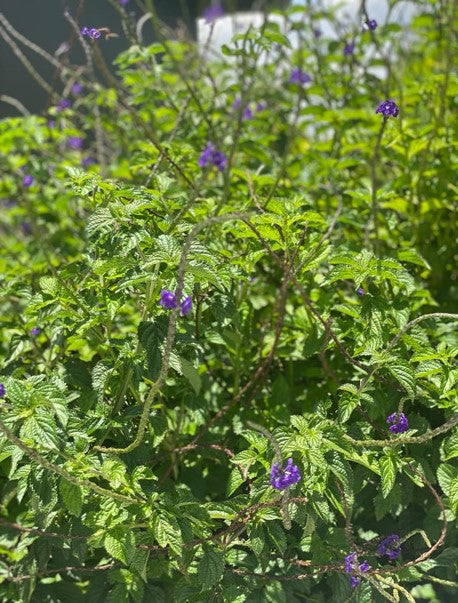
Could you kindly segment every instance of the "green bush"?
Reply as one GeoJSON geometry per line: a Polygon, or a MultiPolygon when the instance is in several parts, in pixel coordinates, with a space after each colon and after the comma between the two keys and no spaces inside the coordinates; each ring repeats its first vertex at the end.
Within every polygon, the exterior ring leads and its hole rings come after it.
{"type": "MultiPolygon", "coordinates": [[[[153,13],[159,42],[147,47],[135,42],[116,59],[116,76],[110,74],[99,48],[105,40],[78,36],[87,60],[77,81],[68,68],[60,71],[65,87],[46,117],[28,116],[0,121],[1,222],[0,441],[0,592],[3,601],[253,602],[453,600],[458,549],[455,521],[458,508],[458,423],[456,311],[456,196],[453,133],[458,85],[454,66],[453,2],[416,2],[421,9],[409,28],[380,23],[375,31],[336,21],[333,12],[294,8],[287,13],[287,34],[272,22],[235,37],[218,61],[205,62],[199,49],[185,39],[168,39],[153,13]],[[280,490],[269,483],[273,463],[279,472],[290,457],[302,478],[280,490]],[[312,32],[326,21],[348,29],[341,39],[318,37],[312,32]],[[400,111],[396,117],[375,112],[384,100],[393,100],[400,111]],[[397,534],[387,556],[382,539],[397,534]],[[170,291],[169,308],[160,305],[162,291],[170,291]],[[298,33],[299,47],[290,47],[291,32],[298,33]],[[179,308],[188,296],[193,309],[179,308]],[[342,51],[351,40],[353,53],[342,51]]],[[[136,32],[126,12],[121,10],[126,32],[136,32]]]]}

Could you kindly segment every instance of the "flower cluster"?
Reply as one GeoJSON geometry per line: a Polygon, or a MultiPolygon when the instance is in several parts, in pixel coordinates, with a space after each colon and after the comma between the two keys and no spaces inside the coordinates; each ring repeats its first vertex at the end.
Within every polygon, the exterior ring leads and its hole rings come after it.
{"type": "MultiPolygon", "coordinates": [[[[177,307],[176,295],[172,292],[168,290],[162,290],[159,305],[169,310],[174,309],[177,307]]],[[[182,315],[187,315],[192,308],[192,300],[190,296],[188,296],[181,302],[180,306],[182,315]]]]}
{"type": "MultiPolygon", "coordinates": [[[[356,552],[351,552],[345,559],[345,573],[352,574],[350,578],[350,583],[353,588],[359,585],[361,579],[357,576],[353,575],[356,570],[357,554],[356,552]]],[[[362,562],[364,563],[358,565],[358,570],[363,573],[369,571],[370,567],[367,561],[362,562]]]]}
{"type": "Polygon", "coordinates": [[[291,72],[288,81],[288,83],[293,84],[298,84],[303,85],[310,82],[311,80],[311,76],[300,68],[294,68],[291,72]]]}
{"type": "Polygon", "coordinates": [[[198,165],[203,168],[211,164],[218,168],[218,170],[222,172],[225,168],[227,163],[226,155],[222,152],[217,150],[211,142],[208,142],[207,146],[201,154],[198,161],[198,165]]]}
{"type": "Polygon", "coordinates": [[[283,469],[280,464],[274,463],[272,465],[270,475],[270,483],[272,487],[279,490],[283,490],[300,481],[301,475],[298,467],[293,464],[293,459],[289,457],[286,467],[283,469]]]}
{"type": "Polygon", "coordinates": [[[83,91],[83,85],[78,82],[76,82],[72,85],[71,90],[72,94],[76,95],[80,95],[83,91]]]}
{"type": "Polygon", "coordinates": [[[355,48],[355,44],[353,43],[347,43],[345,44],[343,52],[344,56],[348,56],[353,54],[355,48]]]}
{"type": "Polygon", "coordinates": [[[22,181],[23,185],[28,188],[34,184],[34,178],[32,175],[25,173],[22,181]]]}
{"type": "Polygon", "coordinates": [[[69,147],[74,150],[79,150],[83,147],[84,139],[81,137],[74,136],[70,136],[67,141],[69,147]]]}
{"type": "Polygon", "coordinates": [[[371,19],[367,21],[367,25],[369,29],[369,30],[374,31],[377,27],[377,22],[375,19],[371,19]]]}
{"type": "Polygon", "coordinates": [[[407,430],[409,426],[407,417],[403,412],[397,413],[395,412],[388,416],[385,422],[390,425],[389,429],[392,433],[397,434],[403,433],[407,430]]]}
{"type": "Polygon", "coordinates": [[[6,393],[6,389],[4,384],[2,383],[0,383],[0,398],[5,397],[6,393]]]}
{"type": "Polygon", "coordinates": [[[381,541],[377,550],[377,553],[382,556],[385,555],[391,560],[397,559],[401,553],[400,539],[397,534],[393,534],[386,537],[381,541]]]}
{"type": "Polygon", "coordinates": [[[56,106],[56,112],[58,112],[58,113],[63,110],[71,107],[72,106],[72,102],[68,99],[64,98],[65,99],[61,99],[56,106]]]}
{"type": "Polygon", "coordinates": [[[217,19],[225,15],[222,5],[218,2],[217,2],[206,9],[203,13],[203,17],[207,24],[212,24],[217,19]]]}
{"type": "Polygon", "coordinates": [[[93,28],[83,27],[81,30],[81,35],[90,37],[92,39],[96,39],[100,37],[101,36],[101,32],[97,28],[93,28]]]}
{"type": "Polygon", "coordinates": [[[376,111],[376,114],[383,114],[387,118],[391,116],[393,117],[397,117],[399,113],[399,108],[393,100],[386,100],[382,102],[381,101],[376,111]]]}

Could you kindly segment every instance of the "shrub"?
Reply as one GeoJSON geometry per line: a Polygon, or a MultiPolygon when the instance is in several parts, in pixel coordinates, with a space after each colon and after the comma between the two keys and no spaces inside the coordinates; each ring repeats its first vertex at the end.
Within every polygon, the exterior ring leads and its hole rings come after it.
{"type": "MultiPolygon", "coordinates": [[[[107,32],[87,26],[85,34],[69,15],[87,60],[77,80],[62,66],[63,93],[56,96],[47,116],[12,117],[0,123],[2,222],[0,485],[2,505],[0,589],[4,601],[222,601],[226,603],[315,601],[452,600],[458,547],[453,521],[458,507],[457,437],[456,300],[452,148],[453,112],[458,87],[453,68],[452,2],[426,3],[409,30],[388,22],[362,27],[339,23],[346,35],[339,40],[316,35],[336,14],[295,8],[286,13],[286,33],[274,22],[236,36],[220,58],[206,63],[197,47],[185,39],[168,39],[153,13],[159,41],[149,46],[134,43],[116,59],[116,76],[111,74],[99,49],[107,32]],[[291,33],[296,31],[300,44],[292,48],[291,33]]],[[[136,31],[122,8],[126,31],[136,31]]]]}

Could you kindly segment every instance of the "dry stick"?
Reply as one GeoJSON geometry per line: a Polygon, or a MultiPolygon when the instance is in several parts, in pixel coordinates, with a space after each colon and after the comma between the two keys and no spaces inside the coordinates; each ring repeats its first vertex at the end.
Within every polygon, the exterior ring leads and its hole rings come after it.
{"type": "MultiPolygon", "coordinates": [[[[176,322],[180,308],[177,307],[172,310],[170,315],[161,368],[158,378],[151,388],[146,398],[141,415],[136,437],[132,443],[124,448],[119,448],[95,446],[93,450],[122,454],[128,453],[140,445],[143,440],[148,421],[149,413],[152,403],[157,393],[165,381],[169,370],[169,363],[176,332],[176,322]]],[[[208,226],[229,221],[245,219],[249,214],[230,213],[225,215],[210,218],[196,225],[190,232],[183,247],[177,277],[176,298],[180,301],[182,294],[187,258],[194,239],[200,231],[208,226]]]]}
{"type": "Polygon", "coordinates": [[[24,116],[26,117],[31,115],[31,114],[23,104],[17,99],[8,95],[0,95],[0,101],[4,102],[13,106],[24,116]]]}
{"type": "Polygon", "coordinates": [[[59,475],[71,483],[83,487],[90,489],[100,495],[115,499],[130,504],[137,504],[145,499],[139,498],[132,498],[103,488],[86,479],[80,479],[76,478],[65,470],[49,461],[35,450],[31,448],[13,434],[7,426],[0,419],[0,430],[7,438],[27,455],[31,459],[50,471],[59,475]]]}
{"type": "MultiPolygon", "coordinates": [[[[101,174],[103,179],[106,175],[107,168],[103,140],[103,130],[100,109],[98,103],[94,102],[93,107],[95,118],[95,134],[97,154],[97,160],[100,166],[101,174]]],[[[72,27],[80,42],[86,57],[86,59],[90,73],[95,81],[96,80],[95,71],[90,49],[81,33],[79,26],[67,10],[63,14],[72,27]]]]}
{"type": "Polygon", "coordinates": [[[0,12],[0,21],[12,36],[22,43],[37,54],[39,55],[45,60],[61,71],[65,71],[70,74],[73,71],[67,68],[59,61],[54,57],[42,48],[24,36],[14,28],[11,24],[6,18],[3,13],[0,12]]]}
{"type": "Polygon", "coordinates": [[[52,94],[53,92],[52,88],[49,85],[35,69],[30,62],[7,32],[1,25],[0,27],[0,34],[10,47],[13,52],[16,56],[21,62],[33,78],[48,94],[52,94]]]}
{"type": "Polygon", "coordinates": [[[60,573],[72,571],[79,572],[83,572],[90,573],[100,571],[104,571],[110,569],[119,565],[118,563],[112,562],[107,564],[93,567],[81,567],[69,566],[41,571],[34,574],[22,575],[14,577],[4,578],[12,582],[17,582],[34,578],[60,573]]]}
{"type": "Polygon", "coordinates": [[[76,536],[67,534],[63,534],[54,532],[50,532],[36,528],[28,528],[17,523],[11,522],[1,517],[0,518],[0,523],[8,528],[14,529],[23,532],[31,534],[36,534],[42,536],[51,538],[55,538],[75,540],[86,540],[91,536],[76,536]]]}

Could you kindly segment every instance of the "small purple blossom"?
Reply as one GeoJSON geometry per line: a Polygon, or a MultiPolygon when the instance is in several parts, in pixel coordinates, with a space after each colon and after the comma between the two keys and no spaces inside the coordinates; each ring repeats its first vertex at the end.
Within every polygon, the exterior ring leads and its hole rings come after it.
{"type": "Polygon", "coordinates": [[[358,288],[356,292],[357,292],[358,295],[363,296],[365,295],[365,291],[362,287],[358,288]]]}
{"type": "Polygon", "coordinates": [[[76,95],[80,95],[83,91],[84,88],[83,87],[79,82],[76,82],[72,85],[71,90],[72,94],[76,95]]]}
{"type": "Polygon", "coordinates": [[[294,68],[291,72],[288,81],[291,84],[298,84],[303,85],[310,82],[311,78],[309,74],[305,72],[303,72],[301,68],[294,68]]]}
{"type": "Polygon", "coordinates": [[[318,39],[322,36],[322,31],[320,29],[314,28],[312,31],[315,38],[318,39]]]}
{"type": "Polygon", "coordinates": [[[352,588],[353,588],[357,587],[360,583],[360,578],[357,577],[352,575],[350,578],[350,584],[352,588]]]}
{"type": "Polygon", "coordinates": [[[131,0],[118,0],[118,3],[122,6],[126,6],[129,2],[131,0]]]}
{"type": "Polygon", "coordinates": [[[353,552],[346,556],[344,560],[345,566],[345,572],[348,573],[352,573],[354,570],[354,563],[356,559],[356,552],[353,552]]]}
{"type": "Polygon", "coordinates": [[[64,98],[59,101],[56,107],[56,112],[59,112],[72,106],[72,102],[68,99],[64,98]]]}
{"type": "Polygon", "coordinates": [[[374,31],[377,27],[377,21],[374,19],[372,19],[367,21],[367,25],[369,29],[369,30],[374,31]]]}
{"type": "Polygon", "coordinates": [[[407,417],[403,412],[399,413],[394,412],[386,418],[386,423],[391,425],[389,429],[392,433],[397,434],[403,433],[407,430],[409,426],[407,417]]]}
{"type": "Polygon", "coordinates": [[[391,116],[393,117],[397,117],[399,113],[399,108],[393,100],[386,100],[381,102],[376,110],[376,114],[383,114],[387,118],[391,116]]]}
{"type": "Polygon", "coordinates": [[[42,330],[40,327],[33,327],[30,331],[30,335],[35,336],[40,334],[42,330]]]}
{"type": "Polygon", "coordinates": [[[180,306],[182,315],[187,315],[190,311],[192,308],[192,299],[189,295],[181,302],[180,306]]]}
{"type": "Polygon", "coordinates": [[[56,125],[56,121],[54,120],[48,120],[47,124],[48,128],[53,129],[55,126],[56,125]]]}
{"type": "Polygon", "coordinates": [[[166,309],[173,309],[177,307],[176,297],[174,293],[168,290],[162,290],[159,305],[163,306],[166,309]]]}
{"type": "Polygon", "coordinates": [[[270,483],[272,487],[279,490],[283,490],[300,481],[301,475],[298,467],[293,464],[293,459],[289,457],[286,467],[283,469],[279,464],[275,463],[272,464],[270,475],[270,483]]]}
{"type": "Polygon", "coordinates": [[[80,165],[84,168],[90,167],[90,166],[95,164],[96,162],[94,158],[89,156],[82,159],[80,165]]]}
{"type": "Polygon", "coordinates": [[[6,389],[4,384],[2,383],[0,383],[0,398],[1,398],[5,397],[6,393],[6,389]]]}
{"type": "Polygon", "coordinates": [[[23,185],[28,188],[34,184],[34,178],[32,175],[28,174],[25,173],[22,181],[23,185]]]}
{"type": "Polygon", "coordinates": [[[198,165],[203,168],[209,166],[207,165],[212,164],[218,168],[220,172],[224,171],[227,161],[227,159],[224,153],[215,149],[214,145],[210,142],[208,142],[207,146],[201,154],[198,161],[198,165]]]}
{"type": "Polygon", "coordinates": [[[207,24],[212,24],[217,19],[225,15],[224,10],[220,2],[216,2],[207,8],[203,13],[203,17],[207,24]]]}
{"type": "Polygon", "coordinates": [[[382,556],[385,555],[391,560],[395,560],[401,553],[400,537],[396,534],[392,534],[382,539],[377,550],[377,553],[382,556]]]}
{"type": "Polygon", "coordinates": [[[68,138],[67,142],[69,147],[74,150],[79,150],[83,147],[84,141],[85,140],[81,137],[72,136],[68,138]]]}
{"type": "Polygon", "coordinates": [[[353,43],[346,43],[343,51],[344,56],[348,56],[353,54],[355,46],[355,44],[353,43]]]}
{"type": "Polygon", "coordinates": [[[82,36],[87,36],[91,38],[92,39],[96,39],[100,37],[101,36],[101,32],[96,28],[92,28],[84,27],[80,30],[82,36]]]}
{"type": "MultiPolygon", "coordinates": [[[[344,571],[349,574],[352,574],[356,571],[357,553],[353,552],[344,558],[344,564],[345,566],[344,571]]],[[[358,570],[363,573],[368,571],[371,568],[367,561],[365,561],[358,565],[358,570]]],[[[360,581],[359,577],[351,575],[350,580],[351,587],[354,588],[359,585],[360,581]]]]}
{"type": "MultiPolygon", "coordinates": [[[[247,106],[243,108],[242,115],[242,120],[244,121],[249,120],[253,118],[253,113],[250,107],[247,104],[247,106]]],[[[232,107],[234,111],[236,111],[240,109],[241,105],[241,99],[240,97],[236,97],[233,103],[232,107]]]]}
{"type": "Polygon", "coordinates": [[[266,102],[262,101],[258,101],[256,105],[256,110],[257,112],[261,112],[265,110],[266,110],[267,106],[266,102]]]}
{"type": "Polygon", "coordinates": [[[20,224],[21,229],[23,233],[23,234],[27,236],[32,234],[32,228],[30,223],[26,221],[22,221],[20,224]]]}

